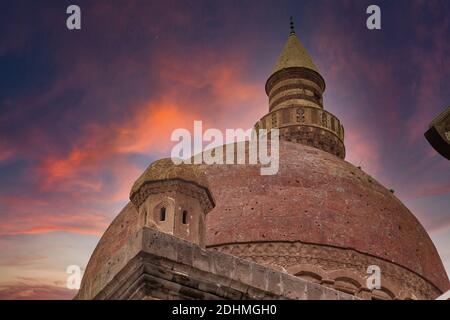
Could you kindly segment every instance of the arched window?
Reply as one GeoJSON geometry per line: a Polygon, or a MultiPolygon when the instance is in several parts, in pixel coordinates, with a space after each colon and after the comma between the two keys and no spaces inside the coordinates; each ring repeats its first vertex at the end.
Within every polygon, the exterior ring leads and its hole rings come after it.
{"type": "Polygon", "coordinates": [[[187,224],[188,222],[188,213],[185,209],[182,214],[182,222],[183,224],[187,224]]]}
{"type": "Polygon", "coordinates": [[[297,273],[294,275],[305,280],[316,283],[321,283],[322,279],[323,278],[319,275],[313,272],[305,271],[301,271],[297,273]]]}
{"type": "Polygon", "coordinates": [[[347,293],[351,294],[355,294],[359,289],[361,286],[359,282],[351,278],[347,277],[339,277],[335,279],[334,288],[337,290],[347,293]]]}
{"type": "Polygon", "coordinates": [[[165,221],[166,219],[166,209],[165,207],[161,207],[160,210],[159,220],[161,221],[165,221]]]}
{"type": "Polygon", "coordinates": [[[385,288],[380,288],[382,289],[376,289],[372,290],[372,295],[371,299],[374,300],[393,300],[395,297],[395,295],[391,292],[385,288]]]}

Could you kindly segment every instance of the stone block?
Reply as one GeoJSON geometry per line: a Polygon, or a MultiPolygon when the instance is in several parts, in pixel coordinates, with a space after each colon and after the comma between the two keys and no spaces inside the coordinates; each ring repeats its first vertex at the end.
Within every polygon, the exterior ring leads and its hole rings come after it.
{"type": "Polygon", "coordinates": [[[178,255],[177,245],[179,240],[174,237],[165,234],[161,232],[157,232],[147,228],[145,231],[145,236],[143,240],[145,242],[143,248],[148,253],[158,256],[167,258],[171,260],[177,261],[178,255]]]}
{"type": "Polygon", "coordinates": [[[317,285],[313,283],[307,283],[306,290],[306,298],[309,300],[321,300],[321,299],[323,295],[323,291],[328,289],[317,285]]]}
{"type": "Polygon", "coordinates": [[[221,287],[217,290],[217,294],[225,299],[236,300],[241,300],[243,295],[243,293],[237,290],[227,287],[221,287]]]}
{"type": "Polygon", "coordinates": [[[220,275],[227,278],[232,279],[234,278],[235,266],[235,260],[237,260],[233,257],[221,254],[214,253],[212,257],[212,259],[211,263],[212,269],[211,271],[215,274],[220,275]]]}
{"type": "Polygon", "coordinates": [[[197,246],[190,243],[183,241],[179,240],[176,246],[177,254],[177,261],[180,263],[186,264],[187,265],[192,266],[193,262],[193,256],[194,246],[197,246]]]}
{"type": "Polygon", "coordinates": [[[192,256],[192,264],[194,268],[207,272],[211,271],[211,257],[208,251],[200,249],[201,248],[194,248],[192,256]]]}
{"type": "Polygon", "coordinates": [[[267,268],[257,264],[253,264],[252,268],[251,277],[251,285],[256,288],[262,290],[267,290],[268,286],[268,278],[267,274],[268,270],[267,268]]]}
{"type": "Polygon", "coordinates": [[[245,295],[246,297],[246,299],[255,300],[261,300],[265,298],[268,294],[267,292],[263,291],[253,287],[249,287],[245,295]]]}
{"type": "Polygon", "coordinates": [[[229,285],[231,288],[241,292],[243,292],[247,291],[248,285],[240,281],[232,280],[231,281],[229,285]]]}
{"type": "Polygon", "coordinates": [[[281,279],[281,273],[273,270],[268,269],[267,274],[267,281],[268,285],[267,287],[267,291],[276,295],[282,295],[283,293],[283,289],[281,279]]]}
{"type": "Polygon", "coordinates": [[[235,262],[235,266],[234,279],[239,282],[246,283],[244,284],[249,284],[251,283],[252,275],[253,270],[252,269],[253,263],[250,263],[241,259],[236,259],[235,262]]]}
{"type": "Polygon", "coordinates": [[[281,278],[283,289],[283,296],[290,299],[303,300],[307,300],[308,298],[306,293],[307,287],[307,283],[301,279],[295,277],[287,274],[283,274],[282,273],[281,278]]]}

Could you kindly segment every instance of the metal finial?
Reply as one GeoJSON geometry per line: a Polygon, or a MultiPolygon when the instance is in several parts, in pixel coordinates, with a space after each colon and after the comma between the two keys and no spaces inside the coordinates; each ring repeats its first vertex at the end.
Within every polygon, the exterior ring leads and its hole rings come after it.
{"type": "Polygon", "coordinates": [[[290,34],[295,34],[295,30],[293,18],[291,15],[290,20],[290,34]]]}

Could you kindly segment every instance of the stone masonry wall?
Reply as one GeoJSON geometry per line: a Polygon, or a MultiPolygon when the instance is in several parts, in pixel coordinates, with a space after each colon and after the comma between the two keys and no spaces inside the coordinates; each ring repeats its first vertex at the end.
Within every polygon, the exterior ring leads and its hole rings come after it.
{"type": "Polygon", "coordinates": [[[246,260],[223,253],[215,251],[203,249],[199,246],[153,229],[143,228],[124,246],[111,259],[113,263],[108,262],[94,280],[85,284],[75,299],[169,299],[173,298],[192,299],[308,299],[350,300],[355,298],[351,295],[316,284],[285,273],[276,271],[246,260]]]}

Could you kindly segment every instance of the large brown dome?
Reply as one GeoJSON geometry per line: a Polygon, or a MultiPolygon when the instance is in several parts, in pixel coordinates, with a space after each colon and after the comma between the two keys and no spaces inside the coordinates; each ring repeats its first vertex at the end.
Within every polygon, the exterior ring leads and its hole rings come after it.
{"type": "MultiPolygon", "coordinates": [[[[206,244],[209,248],[223,251],[301,276],[313,276],[309,280],[338,283],[346,279],[358,286],[363,282],[366,269],[369,265],[378,265],[387,280],[382,285],[393,298],[433,298],[448,288],[448,279],[440,258],[429,236],[415,217],[393,194],[370,176],[346,161],[321,150],[295,143],[280,141],[280,166],[278,174],[271,176],[261,176],[258,165],[201,165],[209,181],[210,190],[216,199],[216,206],[207,216],[206,244]],[[404,290],[403,285],[416,289],[404,290]]],[[[113,258],[116,250],[120,247],[139,230],[138,215],[134,207],[128,204],[107,229],[92,255],[82,282],[94,280],[100,268],[113,258]]]]}
{"type": "MultiPolygon", "coordinates": [[[[207,245],[247,258],[253,259],[262,263],[280,267],[295,266],[294,258],[289,264],[289,256],[296,257],[299,253],[296,249],[309,250],[300,245],[310,246],[311,252],[323,249],[326,254],[334,254],[328,250],[340,249],[354,252],[352,259],[357,260],[361,256],[374,258],[381,263],[388,262],[392,273],[400,272],[394,268],[398,267],[415,274],[431,283],[442,291],[449,287],[448,278],[437,251],[427,233],[416,218],[393,194],[365,172],[349,163],[326,152],[296,143],[280,141],[280,167],[277,175],[269,176],[262,176],[258,166],[240,165],[204,165],[203,168],[209,178],[210,187],[217,201],[216,206],[208,215],[207,245]],[[292,253],[282,257],[277,251],[285,249],[292,253]],[[271,253],[267,253],[264,243],[274,246],[271,253]],[[282,262],[269,258],[272,256],[282,258],[282,262]],[[276,248],[276,243],[280,246],[285,248],[276,248]]],[[[322,254],[313,254],[310,258],[319,265],[322,254]]]]}

